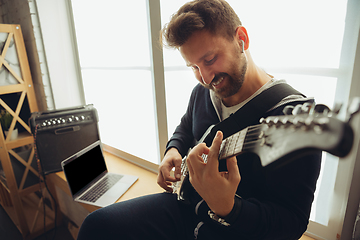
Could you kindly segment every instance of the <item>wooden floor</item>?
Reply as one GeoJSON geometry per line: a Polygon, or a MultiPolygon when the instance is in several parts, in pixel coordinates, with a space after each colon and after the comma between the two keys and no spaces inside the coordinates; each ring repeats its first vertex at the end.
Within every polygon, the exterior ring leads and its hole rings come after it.
{"type": "Polygon", "coordinates": [[[302,240],[316,240],[312,238],[305,235],[304,235],[299,239],[302,240]]]}

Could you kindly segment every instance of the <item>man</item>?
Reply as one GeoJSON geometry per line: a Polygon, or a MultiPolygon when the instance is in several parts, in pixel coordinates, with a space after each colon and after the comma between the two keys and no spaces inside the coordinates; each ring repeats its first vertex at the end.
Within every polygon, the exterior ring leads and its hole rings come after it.
{"type": "MultiPolygon", "coordinates": [[[[299,239],[307,227],[314,192],[320,168],[321,153],[309,155],[278,168],[272,167],[263,168],[256,156],[244,153],[237,157],[226,159],[225,168],[219,171],[218,155],[223,135],[222,131],[217,132],[210,148],[204,144],[197,144],[188,155],[187,160],[190,181],[194,189],[190,191],[188,204],[177,200],[177,195],[172,193],[171,185],[180,179],[180,166],[183,158],[194,142],[199,140],[210,126],[224,120],[266,89],[278,84],[282,84],[257,66],[252,59],[249,50],[250,43],[248,34],[233,9],[224,0],[194,0],[181,7],[161,33],[168,46],[177,48],[188,66],[192,68],[199,83],[193,90],[187,111],[168,143],[166,153],[159,168],[158,183],[167,193],[151,195],[116,204],[94,212],[87,217],[79,233],[79,239],[143,239],[147,238],[162,239],[299,239]],[[170,171],[175,167],[175,177],[170,176],[170,171]],[[202,157],[203,153],[208,155],[206,164],[202,157]]],[[[311,101],[298,94],[292,94],[278,102],[262,115],[266,117],[272,115],[281,115],[286,104],[296,104],[311,101]]],[[[243,117],[247,118],[249,114],[245,113],[243,117]]]]}

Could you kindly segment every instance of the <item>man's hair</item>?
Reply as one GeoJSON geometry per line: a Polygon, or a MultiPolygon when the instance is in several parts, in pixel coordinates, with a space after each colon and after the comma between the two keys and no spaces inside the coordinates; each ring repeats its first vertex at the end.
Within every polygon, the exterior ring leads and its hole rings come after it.
{"type": "Polygon", "coordinates": [[[195,0],[185,4],[172,16],[170,21],[162,30],[160,34],[160,40],[162,44],[169,47],[178,48],[182,46],[190,37],[195,32],[201,30],[206,30],[215,35],[219,34],[230,40],[234,37],[237,27],[242,25],[240,19],[230,5],[225,0],[195,0]]]}

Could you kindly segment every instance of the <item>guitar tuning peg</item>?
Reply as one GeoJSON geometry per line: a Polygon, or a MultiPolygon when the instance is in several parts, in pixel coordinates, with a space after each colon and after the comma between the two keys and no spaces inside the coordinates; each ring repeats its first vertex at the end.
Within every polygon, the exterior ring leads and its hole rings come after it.
{"type": "Polygon", "coordinates": [[[287,106],[283,109],[283,113],[286,115],[292,115],[292,114],[294,107],[294,106],[289,105],[287,106]]]}
{"type": "Polygon", "coordinates": [[[303,105],[299,104],[295,106],[292,112],[293,115],[297,115],[302,113],[302,106],[303,105]]]}
{"type": "Polygon", "coordinates": [[[282,123],[278,117],[273,117],[268,119],[270,120],[267,122],[269,126],[273,126],[273,125],[277,127],[281,125],[282,125],[282,123]]]}
{"type": "Polygon", "coordinates": [[[281,122],[279,118],[278,117],[274,117],[270,116],[271,117],[267,117],[265,120],[265,118],[261,118],[259,122],[263,124],[269,125],[267,126],[270,127],[274,125],[278,126],[279,124],[280,126],[281,122]]]}
{"type": "Polygon", "coordinates": [[[293,126],[294,126],[298,128],[304,126],[305,122],[305,120],[299,116],[296,116],[292,121],[293,126]]]}
{"type": "Polygon", "coordinates": [[[288,118],[290,117],[284,117],[280,120],[282,124],[282,125],[286,126],[287,124],[292,123],[290,119],[288,118]]]}
{"type": "Polygon", "coordinates": [[[296,115],[300,114],[305,113],[311,114],[313,112],[314,108],[314,104],[312,103],[307,102],[303,104],[299,104],[295,106],[296,107],[290,105],[286,106],[283,110],[283,113],[286,115],[296,115]]]}
{"type": "Polygon", "coordinates": [[[301,112],[304,113],[310,113],[311,110],[313,105],[312,103],[307,102],[303,104],[301,108],[301,112]]]}
{"type": "Polygon", "coordinates": [[[318,113],[325,115],[326,115],[330,112],[330,108],[327,106],[323,104],[317,104],[314,109],[315,112],[318,113]]]}

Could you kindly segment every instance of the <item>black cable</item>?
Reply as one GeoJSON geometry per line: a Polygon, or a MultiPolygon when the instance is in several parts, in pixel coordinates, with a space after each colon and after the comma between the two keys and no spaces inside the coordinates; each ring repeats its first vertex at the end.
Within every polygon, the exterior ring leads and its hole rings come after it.
{"type": "Polygon", "coordinates": [[[36,143],[37,131],[39,126],[40,125],[36,124],[33,136],[34,138],[34,144],[35,156],[37,163],[39,175],[39,179],[40,193],[43,200],[44,222],[44,231],[45,237],[47,240],[46,229],[46,215],[45,198],[42,192],[41,187],[41,181],[40,174],[43,178],[43,180],[45,187],[53,201],[54,205],[55,216],[54,217],[54,233],[52,239],[54,240],[56,235],[57,225],[57,206],[55,198],[53,196],[49,190],[49,189],[46,182],[46,177],[43,171],[42,170],[41,165],[40,167],[41,162],[38,156],[37,151],[36,143]]]}

